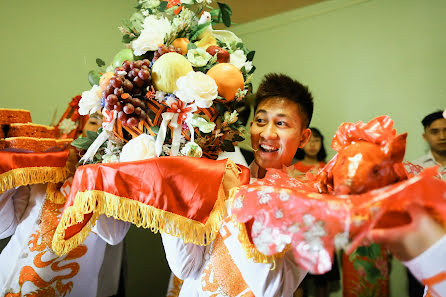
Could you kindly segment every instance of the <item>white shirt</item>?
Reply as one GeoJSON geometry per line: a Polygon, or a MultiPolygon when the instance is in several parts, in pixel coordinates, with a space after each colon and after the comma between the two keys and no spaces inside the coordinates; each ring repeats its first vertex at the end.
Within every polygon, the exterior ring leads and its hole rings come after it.
{"type": "Polygon", "coordinates": [[[46,202],[46,185],[38,184],[10,190],[0,195],[0,239],[12,235],[11,239],[0,255],[0,297],[8,293],[19,293],[23,296],[38,291],[57,296],[85,297],[96,296],[97,292],[98,276],[103,260],[106,244],[116,244],[122,241],[131,224],[109,218],[100,216],[93,230],[82,245],[74,249],[66,255],[59,257],[51,251],[51,237],[44,235],[49,235],[48,228],[55,229],[54,222],[60,214],[60,206],[57,210],[54,203],[46,202]]]}
{"type": "Polygon", "coordinates": [[[446,296],[446,235],[442,239],[437,242],[427,250],[417,257],[407,262],[403,262],[410,270],[415,277],[421,282],[427,286],[429,290],[441,296],[446,296]],[[438,282],[434,281],[438,279],[438,282]]]}
{"type": "Polygon", "coordinates": [[[440,169],[439,167],[438,171],[441,175],[443,180],[446,180],[446,166],[443,166],[435,160],[433,156],[431,151],[429,149],[429,152],[425,155],[412,162],[413,164],[418,165],[424,168],[427,168],[435,166],[440,166],[440,169]]]}

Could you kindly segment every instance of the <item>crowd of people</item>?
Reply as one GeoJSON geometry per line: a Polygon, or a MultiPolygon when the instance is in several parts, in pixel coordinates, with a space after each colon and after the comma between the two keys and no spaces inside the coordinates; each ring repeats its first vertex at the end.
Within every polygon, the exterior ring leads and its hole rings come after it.
{"type": "MultiPolygon", "coordinates": [[[[257,263],[245,255],[239,239],[239,231],[228,215],[224,220],[216,239],[204,246],[185,243],[182,239],[162,233],[162,241],[169,266],[179,285],[178,296],[309,296],[310,281],[316,289],[315,296],[329,296],[332,282],[339,283],[341,270],[336,263],[330,272],[323,275],[310,275],[295,263],[290,251],[273,263],[257,263]]],[[[254,118],[249,127],[254,160],[249,166],[251,181],[263,178],[269,168],[280,169],[291,166],[295,172],[304,175],[308,172],[314,174],[325,165],[327,154],[324,144],[324,136],[318,129],[310,126],[313,114],[313,98],[308,88],[290,77],[282,74],[267,74],[257,89],[254,118]]],[[[422,291],[410,296],[446,296],[446,228],[426,209],[415,206],[408,211],[412,222],[406,225],[390,228],[372,230],[368,239],[384,246],[409,269],[415,284],[420,284],[422,291]]],[[[0,254],[0,293],[4,296],[17,296],[16,287],[31,272],[23,270],[38,259],[43,263],[70,259],[68,255],[62,259],[52,253],[49,246],[45,246],[46,255],[28,250],[28,238],[33,234],[38,234],[48,185],[41,184],[21,187],[4,192],[0,197],[0,239],[10,237],[10,241],[0,254]]],[[[41,296],[114,296],[124,296],[126,292],[118,291],[123,251],[122,242],[131,224],[102,216],[81,249],[69,256],[75,260],[77,269],[70,286],[64,289],[57,287],[58,275],[52,265],[41,265],[42,272],[40,282],[42,286],[54,283],[53,291],[41,296]]],[[[422,121],[424,132],[423,136],[429,147],[428,154],[413,162],[423,167],[439,166],[439,171],[445,178],[446,152],[446,120],[442,112],[438,111],[427,115],[422,121]]],[[[91,129],[96,130],[99,119],[92,117],[91,129]]],[[[239,154],[233,158],[238,163],[239,154]]],[[[37,273],[32,277],[39,277],[37,273]]]]}

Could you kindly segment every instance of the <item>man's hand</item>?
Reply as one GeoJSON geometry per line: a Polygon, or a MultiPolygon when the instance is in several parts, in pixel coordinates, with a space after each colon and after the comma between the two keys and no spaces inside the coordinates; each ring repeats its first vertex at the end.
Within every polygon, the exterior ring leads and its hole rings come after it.
{"type": "Polygon", "coordinates": [[[405,225],[392,228],[374,229],[370,233],[369,238],[376,243],[382,244],[390,250],[394,256],[403,261],[411,260],[419,255],[439,240],[446,234],[446,230],[440,223],[436,221],[428,211],[422,207],[417,205],[412,205],[408,212],[412,221],[405,225]]]}

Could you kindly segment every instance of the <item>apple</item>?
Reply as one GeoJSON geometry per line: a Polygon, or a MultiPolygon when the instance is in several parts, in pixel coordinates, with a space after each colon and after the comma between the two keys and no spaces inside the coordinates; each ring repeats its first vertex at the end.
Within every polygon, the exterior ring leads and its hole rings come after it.
{"type": "Polygon", "coordinates": [[[217,61],[220,63],[226,63],[229,61],[230,57],[230,55],[228,51],[216,45],[210,45],[206,50],[209,54],[213,56],[216,54],[217,54],[217,61]]]}

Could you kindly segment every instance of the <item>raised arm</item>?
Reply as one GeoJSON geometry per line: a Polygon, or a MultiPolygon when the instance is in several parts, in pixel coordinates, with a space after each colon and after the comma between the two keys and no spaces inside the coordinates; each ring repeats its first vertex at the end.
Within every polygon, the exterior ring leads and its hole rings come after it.
{"type": "Polygon", "coordinates": [[[182,239],[172,236],[168,234],[161,234],[167,261],[168,261],[169,266],[174,275],[183,280],[190,278],[196,278],[201,271],[203,264],[204,253],[206,248],[204,246],[200,246],[190,243],[185,243],[182,239]]]}

